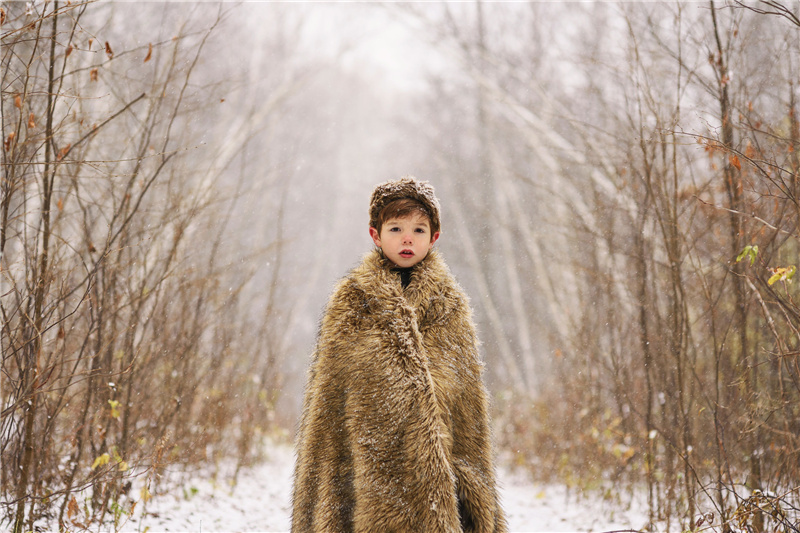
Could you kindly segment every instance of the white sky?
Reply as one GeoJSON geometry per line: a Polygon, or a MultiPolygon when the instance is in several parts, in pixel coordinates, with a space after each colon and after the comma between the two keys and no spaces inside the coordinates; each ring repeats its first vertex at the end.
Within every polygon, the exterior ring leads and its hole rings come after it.
{"type": "Polygon", "coordinates": [[[343,68],[361,73],[368,79],[383,80],[390,86],[400,90],[419,90],[424,88],[426,74],[432,70],[444,68],[447,63],[441,55],[420,39],[421,29],[412,27],[414,21],[394,8],[375,3],[313,3],[308,5],[312,17],[306,29],[313,34],[313,39],[318,45],[317,50],[337,55],[344,48],[340,61],[343,68]]]}

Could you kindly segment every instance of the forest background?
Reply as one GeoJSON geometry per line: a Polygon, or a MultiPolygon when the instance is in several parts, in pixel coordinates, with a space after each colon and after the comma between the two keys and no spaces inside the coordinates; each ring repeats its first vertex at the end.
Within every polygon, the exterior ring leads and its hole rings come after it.
{"type": "Polygon", "coordinates": [[[2,330],[2,520],[13,531],[32,529],[45,518],[69,530],[117,519],[158,491],[159,473],[168,466],[192,468],[233,458],[243,467],[262,457],[267,436],[292,435],[318,319],[333,283],[369,249],[366,206],[374,184],[409,173],[433,182],[443,205],[442,252],[471,297],[478,321],[501,453],[540,479],[621,498],[628,492],[646,491],[651,525],[668,531],[705,528],[796,531],[800,466],[800,309],[792,280],[798,260],[800,25],[798,5],[790,2],[520,3],[135,3],[78,1],[2,3],[2,171],[0,215],[0,315],[2,330]]]}

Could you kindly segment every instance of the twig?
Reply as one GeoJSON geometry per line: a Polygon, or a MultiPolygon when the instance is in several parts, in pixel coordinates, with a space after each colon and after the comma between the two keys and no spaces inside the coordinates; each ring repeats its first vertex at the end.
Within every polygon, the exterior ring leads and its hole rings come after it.
{"type": "Polygon", "coordinates": [[[764,225],[773,230],[792,236],[797,237],[793,233],[777,227],[769,223],[763,219],[753,214],[750,214],[728,208],[707,202],[695,195],[694,196],[695,199],[703,204],[719,210],[748,217],[764,225]]]}

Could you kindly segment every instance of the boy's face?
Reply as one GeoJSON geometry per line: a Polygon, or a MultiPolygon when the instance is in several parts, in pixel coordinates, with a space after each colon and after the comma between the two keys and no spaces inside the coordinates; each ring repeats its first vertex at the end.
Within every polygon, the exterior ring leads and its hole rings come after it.
{"type": "Polygon", "coordinates": [[[432,234],[428,217],[415,213],[407,217],[390,219],[384,222],[380,232],[375,228],[369,227],[370,234],[376,246],[382,248],[384,255],[397,266],[405,268],[414,266],[425,258],[427,254],[439,236],[439,232],[432,234]]]}

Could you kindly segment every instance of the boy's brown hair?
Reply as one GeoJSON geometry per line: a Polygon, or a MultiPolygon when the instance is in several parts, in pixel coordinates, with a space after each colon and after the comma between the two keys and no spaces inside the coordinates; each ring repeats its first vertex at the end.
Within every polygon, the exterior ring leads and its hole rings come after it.
{"type": "Polygon", "coordinates": [[[390,219],[396,219],[408,217],[414,214],[418,214],[425,217],[429,223],[432,235],[441,229],[437,227],[434,227],[432,213],[420,202],[412,198],[403,198],[395,200],[383,207],[378,216],[375,228],[380,232],[383,224],[390,219]]]}
{"type": "Polygon", "coordinates": [[[440,217],[440,207],[433,188],[428,182],[420,181],[413,177],[407,176],[398,180],[388,181],[377,186],[373,191],[370,203],[370,226],[380,231],[383,223],[392,218],[401,218],[416,212],[425,215],[428,219],[432,234],[439,232],[441,228],[440,217]]]}

